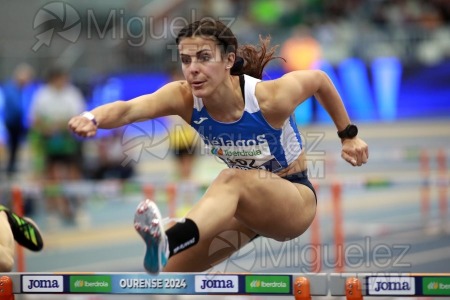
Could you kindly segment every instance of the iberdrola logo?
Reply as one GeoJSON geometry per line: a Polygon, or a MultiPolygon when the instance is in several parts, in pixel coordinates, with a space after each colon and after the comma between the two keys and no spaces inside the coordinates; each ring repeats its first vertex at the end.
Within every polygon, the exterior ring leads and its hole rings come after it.
{"type": "Polygon", "coordinates": [[[439,286],[437,282],[430,282],[428,285],[428,289],[433,290],[438,289],[439,286]]]}
{"type": "Polygon", "coordinates": [[[211,153],[214,155],[223,155],[223,150],[220,148],[212,148],[211,153]]]}
{"type": "Polygon", "coordinates": [[[80,287],[80,288],[84,286],[84,281],[82,280],[77,280],[76,282],[75,280],[74,286],[76,287],[80,287]]]}
{"type": "Polygon", "coordinates": [[[261,281],[259,280],[254,280],[250,283],[250,287],[255,288],[259,288],[261,285],[261,281]]]}

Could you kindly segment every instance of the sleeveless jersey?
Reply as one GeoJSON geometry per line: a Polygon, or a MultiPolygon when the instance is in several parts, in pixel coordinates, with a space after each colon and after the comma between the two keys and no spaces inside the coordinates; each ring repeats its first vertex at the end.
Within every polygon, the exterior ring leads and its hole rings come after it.
{"type": "Polygon", "coordinates": [[[191,125],[201,136],[206,146],[207,151],[222,159],[230,168],[249,169],[263,169],[273,172],[281,171],[298,158],[302,150],[302,140],[293,115],[285,121],[281,129],[273,128],[265,119],[261,112],[255,93],[255,87],[260,80],[244,74],[240,79],[245,103],[244,112],[240,119],[234,122],[226,123],[214,120],[207,111],[201,98],[194,96],[194,107],[191,121],[191,125]]]}

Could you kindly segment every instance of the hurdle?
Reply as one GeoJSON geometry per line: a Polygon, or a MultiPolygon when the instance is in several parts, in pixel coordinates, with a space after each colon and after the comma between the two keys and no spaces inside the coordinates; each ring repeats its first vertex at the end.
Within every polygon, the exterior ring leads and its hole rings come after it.
{"type": "Polygon", "coordinates": [[[296,300],[308,300],[315,296],[337,296],[344,297],[348,300],[362,300],[365,296],[372,297],[435,297],[450,296],[450,274],[437,274],[429,273],[423,274],[401,273],[305,273],[291,273],[287,274],[275,273],[254,273],[250,274],[232,273],[211,274],[207,273],[161,273],[157,276],[141,272],[133,273],[129,272],[119,273],[20,273],[0,273],[0,300],[14,300],[14,294],[100,294],[145,295],[225,295],[291,296],[296,300]]]}
{"type": "Polygon", "coordinates": [[[364,296],[373,297],[439,297],[450,296],[450,274],[440,273],[359,273],[331,273],[329,276],[329,291],[332,296],[344,296],[349,300],[362,300],[364,296]]]}
{"type": "Polygon", "coordinates": [[[280,274],[276,273],[268,274],[257,273],[249,274],[236,274],[226,273],[220,274],[198,273],[161,273],[157,275],[151,275],[143,272],[133,273],[42,273],[0,273],[0,300],[14,300],[14,294],[87,294],[170,295],[243,295],[290,296],[297,300],[311,299],[311,296],[325,296],[328,292],[328,279],[326,274],[280,274]]]}

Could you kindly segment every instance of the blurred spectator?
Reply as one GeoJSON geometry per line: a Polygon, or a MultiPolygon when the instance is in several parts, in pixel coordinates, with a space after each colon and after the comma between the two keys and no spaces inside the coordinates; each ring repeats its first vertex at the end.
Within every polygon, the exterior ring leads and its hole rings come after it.
{"type": "Polygon", "coordinates": [[[29,102],[26,98],[30,97],[29,88],[30,84],[34,77],[34,70],[29,64],[21,63],[14,70],[11,80],[5,83],[3,87],[4,101],[3,118],[7,134],[7,143],[8,159],[6,171],[9,178],[16,172],[17,156],[19,151],[19,147],[27,132],[25,124],[26,109],[29,102]]]}
{"type": "Polygon", "coordinates": [[[285,3],[277,0],[252,0],[250,5],[249,10],[252,21],[257,23],[258,25],[269,26],[274,26],[280,19],[284,12],[285,3]]]}
{"type": "Polygon", "coordinates": [[[75,180],[80,178],[81,171],[80,167],[81,163],[81,142],[77,140],[68,130],[67,125],[67,120],[72,116],[80,113],[85,110],[85,102],[80,90],[70,83],[69,76],[67,72],[63,68],[55,67],[50,69],[47,75],[47,83],[36,92],[31,109],[32,128],[41,149],[44,160],[44,170],[46,182],[47,199],[48,199],[47,207],[50,212],[57,212],[70,221],[74,216],[74,203],[68,200],[63,192],[61,184],[66,180],[75,180]]]}
{"type": "Polygon", "coordinates": [[[123,131],[120,129],[111,130],[110,134],[97,140],[98,144],[98,168],[94,170],[93,179],[116,179],[123,180],[128,179],[134,175],[134,167],[132,163],[125,164],[125,156],[122,141],[122,137],[123,131]]]}
{"type": "MultiPolygon", "coordinates": [[[[176,204],[177,202],[177,215],[181,217],[193,206],[195,197],[196,186],[193,180],[193,171],[197,159],[199,143],[199,137],[196,131],[188,124],[178,116],[170,116],[170,144],[171,150],[175,158],[176,166],[175,166],[177,186],[178,186],[176,204]]],[[[172,80],[185,80],[178,66],[171,68],[170,73],[172,80]]]]}
{"type": "MultiPolygon", "coordinates": [[[[188,124],[180,118],[173,117],[171,118],[170,141],[172,152],[176,158],[178,164],[177,169],[177,178],[180,180],[190,180],[192,176],[193,168],[197,155],[198,142],[199,140],[196,131],[188,124]]],[[[171,79],[175,81],[180,80],[185,80],[178,66],[171,68],[170,73],[171,79]]]]}
{"type": "Polygon", "coordinates": [[[175,180],[177,183],[177,196],[176,200],[177,206],[177,213],[178,217],[182,217],[193,205],[196,198],[196,193],[197,187],[193,179],[193,172],[197,158],[199,139],[197,134],[191,126],[185,123],[182,119],[175,116],[171,116],[170,146],[175,159],[175,180]]]}
{"type": "MultiPolygon", "coordinates": [[[[124,128],[104,131],[100,134],[98,139],[93,140],[89,143],[93,146],[92,151],[89,152],[89,156],[84,160],[85,164],[85,175],[89,178],[99,180],[112,180],[116,179],[121,180],[129,179],[133,176],[135,171],[134,164],[130,162],[126,164],[126,155],[122,140],[124,132],[124,128]]],[[[112,76],[104,82],[98,84],[94,90],[90,105],[94,106],[109,103],[122,98],[123,92],[123,84],[121,80],[112,76]]]]}
{"type": "Polygon", "coordinates": [[[176,169],[177,173],[177,179],[183,181],[191,180],[193,169],[197,156],[198,141],[199,141],[197,134],[189,124],[187,124],[180,118],[171,117],[171,122],[170,143],[172,152],[176,159],[177,165],[176,169]]]}
{"type": "Polygon", "coordinates": [[[317,68],[321,55],[321,47],[318,41],[311,35],[308,27],[304,26],[299,26],[294,29],[292,34],[282,45],[281,50],[281,57],[285,59],[285,63],[283,65],[284,71],[289,72],[299,70],[304,70],[317,68]]]}

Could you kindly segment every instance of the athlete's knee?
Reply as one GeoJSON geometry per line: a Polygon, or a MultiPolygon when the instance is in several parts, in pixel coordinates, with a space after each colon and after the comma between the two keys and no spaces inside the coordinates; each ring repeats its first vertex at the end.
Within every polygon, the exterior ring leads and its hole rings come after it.
{"type": "Polygon", "coordinates": [[[229,168],[222,170],[217,177],[215,181],[217,182],[215,183],[222,183],[227,184],[238,183],[240,180],[240,171],[232,168],[229,168]]]}

